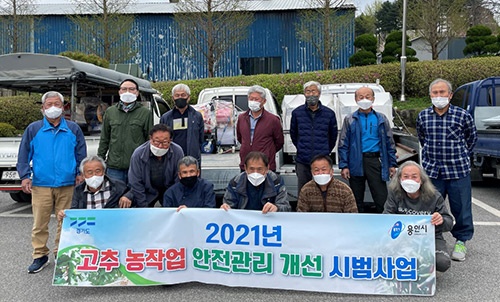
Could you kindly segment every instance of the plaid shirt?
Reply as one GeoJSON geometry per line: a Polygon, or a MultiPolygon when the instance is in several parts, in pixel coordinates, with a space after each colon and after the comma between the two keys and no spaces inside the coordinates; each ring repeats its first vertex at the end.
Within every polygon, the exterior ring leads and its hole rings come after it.
{"type": "Polygon", "coordinates": [[[104,181],[101,187],[98,191],[94,193],[89,190],[87,184],[85,187],[84,192],[87,197],[87,209],[101,209],[105,207],[106,203],[107,203],[111,193],[111,187],[109,181],[104,180],[104,181]]]}
{"type": "Polygon", "coordinates": [[[471,167],[470,162],[470,154],[477,140],[476,128],[472,116],[462,108],[451,105],[441,117],[436,113],[432,106],[421,111],[418,116],[417,121],[417,131],[419,140],[422,147],[422,166],[431,178],[448,180],[451,179],[459,179],[467,176],[470,172],[471,167]]]}

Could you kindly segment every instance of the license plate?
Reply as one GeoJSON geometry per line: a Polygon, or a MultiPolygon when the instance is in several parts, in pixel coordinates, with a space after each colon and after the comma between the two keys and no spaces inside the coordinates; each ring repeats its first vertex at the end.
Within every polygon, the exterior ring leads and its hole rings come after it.
{"type": "Polygon", "coordinates": [[[2,180],[20,180],[19,175],[17,171],[3,171],[2,174],[2,180]]]}

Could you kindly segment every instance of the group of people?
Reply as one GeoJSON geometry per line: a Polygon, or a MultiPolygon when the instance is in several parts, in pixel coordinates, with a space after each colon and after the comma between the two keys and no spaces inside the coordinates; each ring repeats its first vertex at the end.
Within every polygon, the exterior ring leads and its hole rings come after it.
{"type": "MultiPolygon", "coordinates": [[[[464,261],[466,253],[465,242],[472,238],[473,230],[471,208],[470,169],[469,154],[476,141],[476,131],[471,117],[465,110],[451,105],[452,87],[448,81],[439,79],[431,83],[429,90],[433,105],[419,114],[417,122],[418,137],[422,146],[422,166],[410,160],[397,169],[396,150],[389,122],[385,115],[373,109],[374,91],[367,87],[358,88],[354,96],[359,109],[345,117],[339,136],[335,113],[320,101],[321,85],[313,80],[304,84],[305,103],[292,112],[290,134],[297,151],[295,160],[299,194],[296,211],[301,212],[322,212],[355,213],[364,211],[364,190],[367,181],[378,213],[433,215],[430,222],[436,226],[436,270],[445,271],[450,265],[450,259],[464,261]],[[332,152],[337,142],[341,175],[349,184],[334,178],[332,152]],[[450,230],[457,240],[450,258],[442,233],[450,230]],[[455,224],[444,203],[448,196],[455,224]]],[[[67,208],[93,209],[106,208],[153,207],[159,202],[162,206],[175,208],[198,207],[214,208],[216,204],[213,184],[201,177],[201,146],[204,140],[204,123],[202,115],[190,105],[190,88],[184,84],[175,85],[171,91],[175,107],[162,116],[159,124],[153,125],[149,110],[141,106],[138,84],[132,80],[124,80],[119,89],[120,101],[105,112],[97,156],[87,156],[84,136],[78,125],[62,118],[63,96],[56,92],[48,92],[42,96],[43,119],[30,124],[24,133],[20,148],[17,167],[22,181],[23,192],[32,193],[34,222],[32,231],[33,261],[27,271],[31,273],[40,272],[48,263],[48,225],[53,209],[61,221],[67,208]]],[[[283,179],[276,171],[275,155],[285,143],[280,118],[265,110],[266,90],[259,86],[252,86],[248,92],[249,110],[240,114],[237,121],[237,138],[240,143],[240,173],[230,180],[220,208],[257,210],[263,213],[292,211],[283,179]]],[[[61,225],[57,229],[55,255],[56,257],[61,225]]]]}

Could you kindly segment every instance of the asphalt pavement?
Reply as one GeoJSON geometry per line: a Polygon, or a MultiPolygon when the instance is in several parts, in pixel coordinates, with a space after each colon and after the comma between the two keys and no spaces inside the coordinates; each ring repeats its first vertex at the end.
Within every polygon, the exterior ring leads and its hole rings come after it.
{"type": "MultiPolygon", "coordinates": [[[[353,295],[253,288],[229,287],[219,285],[196,283],[188,283],[169,286],[134,287],[103,287],[99,288],[71,287],[60,287],[52,286],[54,260],[51,256],[49,266],[37,274],[27,274],[27,268],[32,261],[31,256],[30,229],[32,225],[31,208],[30,204],[16,203],[5,193],[0,193],[0,266],[2,270],[0,286],[0,301],[113,301],[223,301],[227,302],[234,301],[242,302],[247,301],[315,301],[430,301],[500,301],[500,198],[500,180],[490,180],[473,186],[473,211],[475,226],[474,239],[467,243],[468,249],[467,259],[463,262],[453,262],[451,268],[446,273],[438,273],[436,293],[434,297],[353,295]]],[[[50,223],[51,234],[49,247],[53,246],[56,221],[54,217],[50,223]]],[[[450,234],[445,234],[450,250],[454,241],[450,234]]]]}

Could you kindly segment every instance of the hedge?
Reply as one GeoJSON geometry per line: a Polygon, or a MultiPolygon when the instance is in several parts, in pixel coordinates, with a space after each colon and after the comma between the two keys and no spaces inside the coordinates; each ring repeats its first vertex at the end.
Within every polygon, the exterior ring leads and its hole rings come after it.
{"type": "MultiPolygon", "coordinates": [[[[205,88],[225,86],[243,86],[260,85],[270,89],[274,93],[280,105],[285,94],[299,94],[303,92],[303,84],[308,81],[314,80],[324,84],[359,82],[374,82],[378,79],[383,87],[397,100],[401,93],[400,63],[389,63],[378,65],[362,66],[339,70],[320,71],[303,73],[269,74],[220,78],[209,78],[193,80],[163,82],[153,83],[154,87],[163,93],[164,98],[171,103],[171,90],[174,85],[181,82],[186,83],[191,89],[192,104],[195,102],[200,91],[205,88]]],[[[424,98],[428,101],[428,86],[435,78],[443,78],[451,81],[455,88],[463,84],[488,77],[500,75],[500,57],[488,57],[451,60],[412,62],[407,63],[405,87],[405,95],[407,99],[414,98],[424,98]]],[[[0,97],[0,123],[6,123],[12,125],[18,130],[24,130],[29,123],[42,118],[38,96],[22,95],[24,96],[0,97]]]]}
{"type": "Polygon", "coordinates": [[[40,100],[39,96],[34,96],[24,95],[22,96],[18,96],[4,97],[0,98],[0,123],[4,123],[12,125],[15,129],[19,130],[23,130],[32,122],[40,119],[43,117],[41,111],[41,104],[38,103],[40,100]]]}
{"type": "MultiPolygon", "coordinates": [[[[374,82],[378,79],[381,85],[397,99],[401,92],[401,74],[399,62],[385,64],[355,67],[346,69],[310,72],[304,73],[270,74],[221,78],[207,78],[194,80],[159,82],[152,84],[155,88],[162,92],[164,98],[171,103],[171,90],[174,85],[181,82],[187,84],[191,90],[192,104],[196,101],[198,95],[202,89],[206,88],[224,86],[244,86],[259,85],[271,89],[280,104],[284,96],[288,94],[299,94],[303,92],[302,86],[306,81],[314,80],[324,84],[359,82],[374,82]]],[[[405,94],[406,98],[418,98],[428,96],[428,86],[435,78],[443,78],[449,80],[455,88],[463,84],[491,76],[500,76],[500,57],[496,57],[473,58],[454,60],[448,60],[413,62],[408,62],[406,66],[405,94]]]]}

